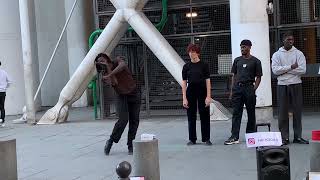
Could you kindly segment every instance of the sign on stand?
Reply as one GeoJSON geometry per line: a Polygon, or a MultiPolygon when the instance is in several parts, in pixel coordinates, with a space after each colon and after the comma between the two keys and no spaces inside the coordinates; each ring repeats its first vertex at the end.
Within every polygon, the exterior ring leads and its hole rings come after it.
{"type": "Polygon", "coordinates": [[[309,172],[309,180],[320,180],[320,172],[309,172]]]}
{"type": "Polygon", "coordinates": [[[255,133],[249,133],[245,134],[246,142],[248,148],[264,146],[281,146],[282,144],[281,132],[257,132],[255,133]]]}
{"type": "Polygon", "coordinates": [[[130,180],[145,180],[145,178],[143,177],[130,177],[130,180]]]}

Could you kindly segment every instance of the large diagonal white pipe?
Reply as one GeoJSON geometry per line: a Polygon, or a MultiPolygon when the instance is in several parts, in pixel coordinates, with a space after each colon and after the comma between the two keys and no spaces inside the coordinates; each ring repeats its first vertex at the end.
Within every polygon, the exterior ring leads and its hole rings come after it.
{"type": "Polygon", "coordinates": [[[40,120],[38,124],[52,124],[65,121],[68,115],[68,107],[81,96],[89,82],[95,73],[94,62],[95,57],[100,53],[103,52],[110,54],[126,31],[128,27],[128,22],[156,56],[173,76],[180,85],[182,81],[182,77],[181,73],[184,62],[171,46],[141,11],[148,0],[110,0],[116,8],[116,12],[85,58],[62,91],[61,91],[58,103],[51,109],[45,113],[45,114],[40,120]]]}
{"type": "Polygon", "coordinates": [[[135,10],[141,11],[143,7],[147,4],[148,0],[110,0],[110,1],[114,6],[117,10],[122,9],[126,11],[128,9],[137,9],[135,10]]]}
{"type": "Polygon", "coordinates": [[[180,85],[181,85],[182,81],[182,68],[185,63],[163,36],[160,33],[143,13],[132,9],[127,9],[125,12],[125,17],[128,22],[135,31],[151,50],[155,55],[161,62],[180,85]]]}
{"type": "Polygon", "coordinates": [[[37,124],[54,124],[58,122],[63,122],[67,119],[68,115],[68,110],[69,106],[75,101],[80,98],[85,89],[95,73],[94,60],[99,53],[106,52],[109,54],[114,48],[126,31],[128,27],[127,22],[123,18],[122,11],[118,10],[114,15],[99,37],[82,62],[71,78],[61,92],[59,99],[56,105],[52,108],[48,110],[40,120],[37,124]]]}

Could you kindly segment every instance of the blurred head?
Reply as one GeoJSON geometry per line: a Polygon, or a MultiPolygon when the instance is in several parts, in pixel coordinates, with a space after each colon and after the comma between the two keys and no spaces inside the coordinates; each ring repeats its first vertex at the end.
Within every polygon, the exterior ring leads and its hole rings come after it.
{"type": "Polygon", "coordinates": [[[292,47],[294,43],[294,38],[292,33],[290,32],[286,32],[283,36],[283,43],[284,47],[286,50],[290,50],[292,47]]]}
{"type": "Polygon", "coordinates": [[[193,44],[189,44],[187,48],[187,53],[188,51],[189,57],[192,59],[190,60],[194,60],[199,59],[200,55],[200,47],[197,45],[193,44]]]}
{"type": "Polygon", "coordinates": [[[103,53],[100,53],[100,55],[99,53],[95,59],[95,61],[96,67],[98,72],[105,71],[107,70],[107,67],[105,66],[109,66],[111,69],[113,66],[112,62],[109,56],[103,53]]]}
{"type": "Polygon", "coordinates": [[[241,50],[241,54],[245,56],[248,55],[250,55],[250,52],[252,44],[250,40],[244,39],[246,40],[242,40],[240,44],[241,50]]]}

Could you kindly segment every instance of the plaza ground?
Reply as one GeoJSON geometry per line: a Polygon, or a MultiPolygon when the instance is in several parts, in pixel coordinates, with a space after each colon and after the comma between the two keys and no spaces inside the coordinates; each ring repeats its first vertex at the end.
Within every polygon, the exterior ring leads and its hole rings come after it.
{"type": "MultiPolygon", "coordinates": [[[[132,163],[132,156],[127,155],[127,148],[126,144],[127,128],[120,142],[114,145],[109,156],[104,156],[103,149],[105,142],[111,132],[116,119],[94,120],[91,108],[75,108],[70,111],[68,123],[46,126],[48,125],[34,126],[23,124],[14,124],[10,122],[20,116],[8,116],[7,121],[7,126],[0,129],[0,140],[11,139],[17,139],[17,155],[19,180],[116,180],[115,166],[122,161],[128,161],[132,163]]],[[[226,146],[222,144],[230,135],[231,121],[211,121],[211,138],[214,146],[207,146],[200,144],[193,146],[185,146],[188,140],[187,129],[187,116],[170,116],[162,115],[149,118],[143,117],[139,128],[137,138],[143,133],[151,133],[156,135],[159,140],[160,166],[161,180],[194,180],[198,179],[227,180],[257,180],[256,159],[255,149],[247,149],[244,142],[245,116],[241,128],[242,143],[238,145],[226,146]]],[[[291,180],[302,180],[309,169],[309,145],[290,144],[291,180]]],[[[320,129],[320,113],[313,113],[309,112],[303,114],[303,136],[310,140],[311,130],[320,129]]],[[[271,109],[257,109],[257,118],[258,122],[271,122],[274,132],[278,129],[277,120],[273,118],[271,109]]],[[[200,127],[198,122],[198,139],[201,140],[200,127]]],[[[36,115],[41,118],[43,111],[36,115]]],[[[261,127],[260,131],[268,130],[261,127]]]]}

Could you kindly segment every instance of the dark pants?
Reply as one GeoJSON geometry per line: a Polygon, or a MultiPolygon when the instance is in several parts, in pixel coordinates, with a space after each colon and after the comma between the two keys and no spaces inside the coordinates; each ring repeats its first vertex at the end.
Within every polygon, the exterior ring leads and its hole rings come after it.
{"type": "Polygon", "coordinates": [[[127,144],[128,146],[132,146],[132,141],[135,139],[137,130],[139,125],[140,102],[140,93],[133,93],[129,95],[118,95],[118,103],[117,105],[119,118],[117,122],[116,122],[111,135],[110,138],[113,142],[118,143],[125,128],[129,120],[129,124],[128,137],[127,144]]]}
{"type": "Polygon", "coordinates": [[[256,120],[255,113],[256,97],[254,87],[252,84],[245,85],[239,86],[239,84],[238,84],[234,86],[233,91],[232,102],[233,108],[232,127],[231,132],[233,137],[238,139],[239,137],[241,122],[243,111],[243,106],[245,105],[246,107],[248,118],[246,130],[246,133],[251,133],[256,132],[256,120]]]}
{"type": "Polygon", "coordinates": [[[293,115],[293,122],[294,138],[301,138],[302,130],[302,125],[301,121],[302,117],[302,85],[300,84],[295,84],[291,85],[279,85],[277,86],[278,108],[278,117],[279,129],[281,133],[283,139],[289,139],[289,104],[291,104],[291,108],[293,115]]]}
{"type": "Polygon", "coordinates": [[[3,120],[2,123],[6,122],[5,121],[5,107],[4,109],[5,102],[6,92],[0,92],[0,108],[1,114],[0,118],[3,120]]]}
{"type": "Polygon", "coordinates": [[[197,110],[197,106],[199,111],[200,116],[201,126],[202,142],[206,142],[206,141],[210,140],[210,111],[209,107],[205,107],[206,91],[206,86],[204,85],[198,86],[200,85],[189,85],[187,89],[187,96],[188,104],[189,108],[187,109],[188,123],[189,136],[189,140],[193,142],[196,142],[197,138],[196,128],[197,110]]]}

